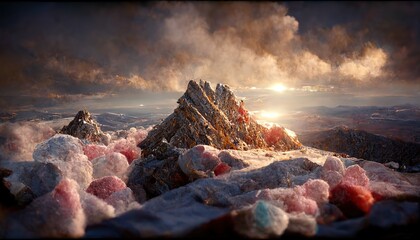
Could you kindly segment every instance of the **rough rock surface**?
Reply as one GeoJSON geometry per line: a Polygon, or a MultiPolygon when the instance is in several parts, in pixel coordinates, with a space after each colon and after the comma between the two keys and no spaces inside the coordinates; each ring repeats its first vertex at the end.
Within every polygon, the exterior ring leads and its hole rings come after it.
{"type": "Polygon", "coordinates": [[[144,156],[151,154],[158,155],[159,150],[167,144],[180,148],[190,148],[196,145],[201,144],[209,145],[219,149],[237,149],[244,150],[258,148],[266,148],[273,147],[274,149],[283,151],[300,148],[302,146],[295,136],[291,136],[283,127],[277,127],[274,129],[269,129],[257,123],[249,114],[245,108],[243,101],[238,102],[234,94],[227,85],[218,84],[214,92],[209,82],[200,81],[199,83],[191,80],[184,95],[178,99],[179,107],[160,124],[154,127],[145,139],[138,145],[143,151],[144,156]]]}
{"type": "Polygon", "coordinates": [[[81,206],[77,183],[70,179],[63,179],[52,192],[46,194],[36,199],[28,206],[22,210],[10,215],[5,229],[11,228],[15,231],[6,231],[6,238],[65,238],[71,238],[80,237],[84,234],[85,222],[85,215],[81,206]]]}
{"type": "Polygon", "coordinates": [[[366,172],[367,177],[370,179],[369,188],[372,192],[373,197],[378,200],[391,199],[401,200],[414,199],[420,199],[420,191],[418,186],[420,186],[420,173],[407,173],[403,174],[389,169],[382,164],[376,162],[368,161],[364,161],[360,163],[360,164],[366,172]]]}
{"type": "Polygon", "coordinates": [[[151,155],[145,159],[141,160],[137,160],[132,163],[129,168],[129,172],[127,186],[133,190],[136,200],[141,203],[147,199],[145,198],[151,198],[162,194],[172,189],[177,188],[191,182],[189,178],[181,169],[177,163],[178,157],[181,153],[177,153],[173,156],[162,160],[157,159],[151,155]]]}
{"type": "Polygon", "coordinates": [[[80,110],[76,115],[72,121],[66,126],[63,126],[59,133],[66,134],[76,137],[80,139],[85,139],[91,142],[100,142],[106,145],[109,143],[110,137],[102,132],[96,121],[92,117],[90,113],[86,110],[80,110]]]}
{"type": "Polygon", "coordinates": [[[51,163],[62,161],[66,161],[68,156],[74,154],[83,154],[83,146],[82,141],[72,136],[61,134],[57,134],[52,137],[38,144],[35,149],[33,153],[33,157],[34,161],[41,162],[53,162],[51,163]]]}
{"type": "Polygon", "coordinates": [[[62,178],[62,173],[54,164],[37,162],[29,161],[31,162],[2,162],[0,165],[8,169],[12,170],[11,176],[8,176],[6,180],[12,185],[16,184],[21,183],[30,188],[33,193],[38,197],[43,195],[53,190],[63,177],[62,178]]]}
{"type": "Polygon", "coordinates": [[[84,189],[89,185],[92,180],[93,169],[92,164],[84,154],[81,140],[75,137],[63,134],[56,134],[55,136],[37,145],[33,155],[35,162],[52,163],[60,169],[64,177],[67,177],[76,180],[79,185],[84,189]]]}
{"type": "MultiPolygon", "coordinates": [[[[8,207],[12,206],[16,204],[16,201],[14,196],[10,191],[11,183],[6,180],[3,178],[10,176],[12,173],[12,171],[8,169],[0,167],[0,196],[2,196],[0,199],[0,209],[3,209],[3,207],[8,207]]],[[[1,215],[1,210],[0,213],[1,215]]]]}

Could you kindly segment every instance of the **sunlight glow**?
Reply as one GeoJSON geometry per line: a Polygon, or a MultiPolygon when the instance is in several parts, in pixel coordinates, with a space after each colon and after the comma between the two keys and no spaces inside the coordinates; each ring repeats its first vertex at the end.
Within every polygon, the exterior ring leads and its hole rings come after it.
{"type": "Polygon", "coordinates": [[[277,112],[271,111],[261,111],[260,114],[259,114],[262,119],[274,119],[279,117],[281,115],[277,112]]]}
{"type": "Polygon", "coordinates": [[[283,92],[288,89],[283,85],[281,84],[275,84],[277,85],[273,85],[273,86],[269,88],[272,90],[278,92],[283,92]]]}

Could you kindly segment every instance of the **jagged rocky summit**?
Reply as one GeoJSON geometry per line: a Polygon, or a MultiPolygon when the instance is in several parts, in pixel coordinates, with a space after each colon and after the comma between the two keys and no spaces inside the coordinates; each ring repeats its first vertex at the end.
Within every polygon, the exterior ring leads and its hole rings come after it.
{"type": "Polygon", "coordinates": [[[212,89],[209,82],[200,80],[199,84],[195,80],[191,80],[188,85],[186,92],[178,100],[179,107],[161,123],[155,126],[153,130],[149,132],[147,138],[138,145],[142,150],[143,155],[156,154],[166,151],[169,146],[180,148],[191,148],[199,144],[209,145],[219,149],[230,149],[245,150],[258,148],[265,149],[272,148],[275,150],[284,151],[297,149],[302,146],[296,137],[283,127],[277,126],[270,128],[261,125],[255,121],[245,108],[243,101],[238,101],[228,85],[221,84],[217,84],[216,89],[212,89]]]}
{"type": "Polygon", "coordinates": [[[67,126],[63,126],[59,133],[66,134],[76,137],[80,139],[85,139],[91,142],[104,143],[102,144],[108,145],[109,141],[109,137],[102,132],[98,124],[92,117],[90,113],[86,110],[80,110],[73,119],[67,126]]]}

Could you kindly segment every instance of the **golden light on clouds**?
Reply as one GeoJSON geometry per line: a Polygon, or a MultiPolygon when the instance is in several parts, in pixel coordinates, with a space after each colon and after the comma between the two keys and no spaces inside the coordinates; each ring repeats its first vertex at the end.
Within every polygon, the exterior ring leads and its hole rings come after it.
{"type": "Polygon", "coordinates": [[[322,60],[316,55],[310,52],[306,51],[302,53],[304,54],[299,55],[299,60],[300,64],[298,65],[299,75],[304,78],[310,78],[321,75],[328,74],[332,72],[332,69],[330,64],[322,60]]]}
{"type": "Polygon", "coordinates": [[[57,96],[90,96],[104,93],[125,96],[149,91],[183,92],[190,79],[201,79],[212,82],[226,84],[233,88],[254,90],[255,94],[264,90],[283,98],[294,93],[316,95],[320,92],[340,93],[346,91],[358,94],[362,91],[386,95],[411,93],[417,96],[419,87],[418,58],[419,47],[416,21],[406,21],[418,15],[408,4],[382,4],[358,3],[345,5],[330,3],[326,4],[325,18],[318,18],[320,5],[311,3],[264,2],[197,3],[193,2],[138,5],[104,6],[99,12],[96,5],[86,6],[86,17],[80,18],[79,9],[73,8],[73,4],[33,8],[30,4],[25,7],[9,4],[3,6],[10,14],[3,16],[4,24],[0,25],[0,32],[14,32],[13,37],[3,38],[1,42],[0,65],[5,66],[0,71],[0,92],[5,96],[35,95],[44,97],[49,93],[56,99],[65,99],[57,96]],[[61,21],[48,21],[42,16],[50,16],[61,21]],[[27,20],[31,19],[31,28],[27,28],[27,20]],[[335,19],[337,14],[343,14],[343,18],[335,19]],[[78,29],[81,34],[74,35],[74,29],[78,29]],[[105,27],[101,26],[104,22],[111,23],[105,27]],[[382,86],[381,90],[372,86],[382,86]]]}
{"type": "Polygon", "coordinates": [[[355,79],[363,81],[363,80],[378,77],[380,77],[383,73],[382,69],[385,65],[387,61],[387,54],[380,48],[369,47],[365,52],[363,56],[359,58],[355,59],[346,59],[344,63],[340,65],[338,69],[341,74],[345,76],[352,77],[355,79]]]}

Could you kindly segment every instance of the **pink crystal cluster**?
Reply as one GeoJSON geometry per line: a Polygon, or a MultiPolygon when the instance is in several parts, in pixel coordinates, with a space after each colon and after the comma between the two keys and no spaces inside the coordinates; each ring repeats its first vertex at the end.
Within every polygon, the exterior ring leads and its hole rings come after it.
{"type": "Polygon", "coordinates": [[[316,217],[319,213],[318,205],[320,205],[328,202],[329,194],[329,186],[325,181],[318,179],[307,181],[305,184],[291,188],[280,188],[256,190],[243,195],[232,197],[229,201],[236,207],[242,207],[254,203],[259,200],[262,200],[270,202],[277,206],[281,207],[284,210],[289,213],[296,213],[294,214],[302,213],[316,217]]]}
{"type": "Polygon", "coordinates": [[[109,176],[93,181],[89,186],[86,191],[82,190],[75,180],[65,178],[50,192],[37,198],[26,207],[15,215],[12,215],[11,219],[6,226],[6,237],[16,238],[39,237],[52,237],[56,238],[61,237],[72,238],[84,236],[86,226],[98,223],[106,219],[112,218],[131,209],[142,207],[135,200],[131,191],[122,180],[114,176],[109,176]]]}
{"type": "Polygon", "coordinates": [[[282,127],[278,126],[274,126],[270,128],[269,128],[265,134],[265,140],[268,146],[270,146],[274,145],[280,141],[280,140],[285,139],[284,133],[285,135],[285,133],[282,127]]]}
{"type": "Polygon", "coordinates": [[[220,151],[213,147],[206,145],[197,145],[190,149],[185,153],[178,158],[178,163],[182,171],[193,178],[197,178],[211,176],[213,174],[217,176],[227,173],[231,170],[231,166],[221,160],[218,155],[219,155],[220,151]]]}
{"type": "MultiPolygon", "coordinates": [[[[134,198],[132,190],[128,188],[123,180],[126,176],[129,165],[133,160],[140,157],[140,150],[136,145],[148,135],[146,130],[129,129],[127,137],[114,140],[108,146],[92,143],[85,143],[79,139],[65,134],[58,134],[38,144],[33,152],[32,156],[35,162],[54,164],[59,169],[62,179],[52,191],[36,198],[22,210],[11,216],[4,230],[6,237],[16,238],[39,237],[67,237],[71,238],[84,236],[86,226],[98,223],[106,219],[112,218],[129,210],[142,207],[134,198]]],[[[25,173],[15,172],[16,176],[25,173]]]]}
{"type": "Polygon", "coordinates": [[[120,179],[118,177],[112,176],[107,176],[93,181],[86,190],[86,192],[90,193],[100,198],[105,200],[107,198],[113,193],[115,192],[126,188],[126,184],[120,179]]]}
{"type": "Polygon", "coordinates": [[[123,154],[126,158],[129,164],[134,160],[140,157],[141,152],[137,145],[146,138],[148,132],[144,129],[139,129],[131,128],[128,132],[127,137],[118,139],[113,141],[107,146],[96,144],[95,143],[87,144],[83,147],[84,153],[90,160],[109,154],[116,152],[123,154]]]}
{"type": "Polygon", "coordinates": [[[340,209],[346,216],[351,217],[363,215],[369,212],[374,202],[371,190],[369,188],[369,184],[370,182],[365,170],[358,165],[353,165],[346,168],[340,159],[329,155],[322,169],[321,178],[328,182],[330,187],[330,202],[338,206],[340,209]]]}

